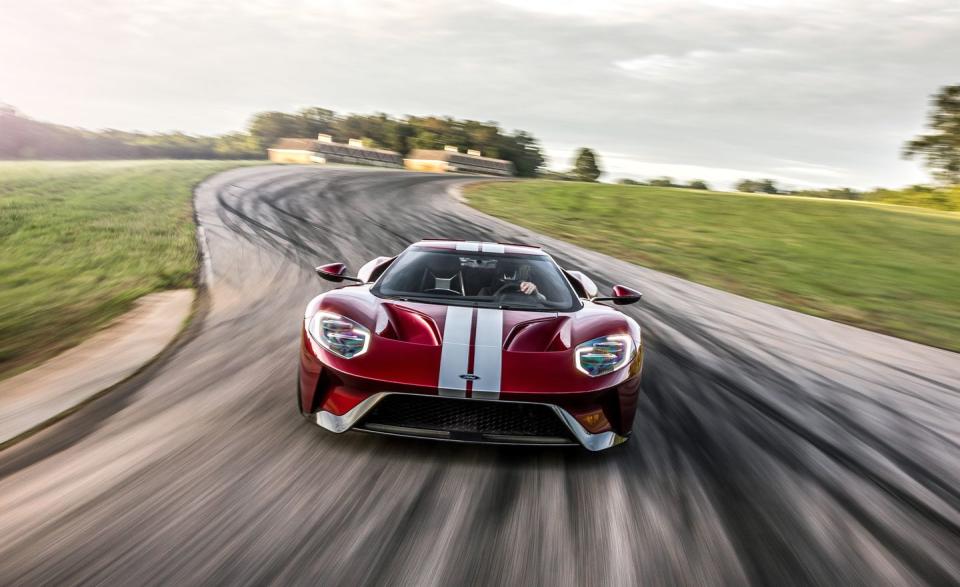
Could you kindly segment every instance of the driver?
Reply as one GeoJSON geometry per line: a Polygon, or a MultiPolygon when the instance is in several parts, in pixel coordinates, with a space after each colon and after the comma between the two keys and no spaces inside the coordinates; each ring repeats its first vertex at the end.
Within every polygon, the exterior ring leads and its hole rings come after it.
{"type": "Polygon", "coordinates": [[[531,266],[524,263],[513,267],[511,272],[509,266],[498,278],[498,282],[489,288],[485,288],[481,295],[491,296],[506,285],[518,283],[519,292],[525,295],[534,296],[541,301],[546,301],[546,297],[538,291],[538,286],[530,279],[531,266]]]}
{"type": "Polygon", "coordinates": [[[527,295],[532,295],[536,294],[539,299],[545,299],[545,296],[539,293],[537,286],[533,282],[529,281],[522,281],[520,284],[520,291],[527,295]]]}

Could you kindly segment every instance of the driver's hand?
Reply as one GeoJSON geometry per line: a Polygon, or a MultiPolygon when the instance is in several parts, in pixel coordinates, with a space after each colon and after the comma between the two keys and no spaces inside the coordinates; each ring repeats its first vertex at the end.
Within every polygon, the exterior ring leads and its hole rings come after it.
{"type": "Polygon", "coordinates": [[[525,281],[520,283],[520,288],[521,292],[527,295],[532,295],[537,293],[537,286],[531,282],[525,281]]]}

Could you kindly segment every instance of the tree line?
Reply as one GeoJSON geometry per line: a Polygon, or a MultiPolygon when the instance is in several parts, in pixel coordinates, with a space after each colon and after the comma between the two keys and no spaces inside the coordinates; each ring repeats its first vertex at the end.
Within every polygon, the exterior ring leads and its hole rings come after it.
{"type": "Polygon", "coordinates": [[[877,188],[870,190],[858,190],[847,187],[793,190],[780,188],[772,179],[751,180],[746,178],[735,185],[737,191],[835,199],[853,200],[913,206],[949,211],[960,211],[960,84],[944,87],[932,96],[927,125],[928,131],[906,142],[901,153],[905,159],[921,158],[936,181],[936,185],[915,185],[900,189],[877,188]]]}
{"type": "MultiPolygon", "coordinates": [[[[850,200],[911,206],[947,211],[960,211],[960,185],[915,185],[900,189],[877,188],[870,190],[858,190],[847,187],[816,189],[790,189],[780,186],[774,179],[764,178],[762,179],[743,179],[735,183],[734,189],[739,192],[775,195],[850,200]]],[[[694,180],[687,182],[679,182],[667,176],[643,181],[628,179],[617,180],[617,184],[707,190],[711,189],[707,183],[701,180],[694,180]]]]}
{"type": "MultiPolygon", "coordinates": [[[[479,150],[485,156],[512,161],[519,176],[540,176],[550,179],[595,182],[602,174],[599,155],[589,147],[577,150],[569,172],[543,171],[545,158],[538,140],[526,131],[505,132],[497,123],[432,116],[393,117],[383,113],[341,115],[327,108],[311,107],[292,113],[273,111],[254,114],[245,131],[215,136],[192,135],[183,133],[145,133],[114,130],[93,131],[38,121],[22,115],[11,107],[0,104],[0,159],[217,158],[262,158],[267,148],[283,137],[315,137],[319,134],[330,134],[338,143],[357,137],[369,146],[396,151],[404,155],[415,149],[441,149],[447,145],[479,150]]],[[[845,188],[792,191],[779,187],[773,179],[742,179],[734,187],[743,192],[905,203],[948,210],[960,210],[960,120],[960,88],[959,84],[944,87],[932,97],[932,106],[928,119],[929,131],[905,143],[902,154],[906,158],[920,158],[940,184],[936,186],[914,186],[901,190],[880,189],[861,191],[845,188]]],[[[621,179],[618,184],[710,190],[709,184],[699,179],[680,184],[667,176],[644,181],[621,179]]]]}
{"type": "Polygon", "coordinates": [[[457,146],[460,150],[473,149],[480,151],[483,156],[507,160],[513,163],[519,176],[535,176],[545,160],[539,141],[527,131],[506,132],[495,122],[484,122],[435,116],[408,116],[397,118],[381,113],[369,115],[359,114],[339,115],[330,109],[311,107],[294,113],[264,112],[254,115],[248,129],[251,136],[255,137],[262,149],[270,146],[280,137],[315,137],[319,134],[329,134],[336,142],[344,142],[351,138],[361,139],[367,146],[395,151],[405,155],[414,149],[443,149],[445,145],[457,146]]]}
{"type": "Polygon", "coordinates": [[[353,114],[341,115],[324,108],[306,108],[294,113],[260,112],[252,117],[245,131],[213,136],[194,135],[183,133],[148,133],[111,130],[94,131],[38,121],[23,115],[11,107],[0,105],[0,159],[108,159],[141,158],[204,159],[263,158],[267,148],[283,137],[315,138],[319,134],[330,134],[338,143],[353,138],[362,139],[367,146],[393,150],[405,155],[412,149],[441,149],[446,145],[479,150],[483,155],[511,161],[520,176],[534,176],[545,161],[539,142],[532,134],[521,130],[507,133],[496,123],[431,116],[395,118],[381,113],[371,115],[353,114]]]}
{"type": "Polygon", "coordinates": [[[177,132],[167,133],[146,133],[112,130],[93,131],[40,121],[24,116],[10,106],[0,106],[0,159],[110,159],[143,158],[196,159],[261,158],[265,155],[255,140],[245,133],[234,133],[217,136],[200,136],[177,132]]]}
{"type": "Polygon", "coordinates": [[[767,192],[780,195],[848,200],[903,205],[921,207],[946,211],[960,211],[960,186],[942,185],[914,185],[899,189],[876,188],[871,190],[858,190],[846,187],[836,188],[791,190],[778,188],[776,192],[767,192]]]}
{"type": "MultiPolygon", "coordinates": [[[[942,87],[931,99],[931,107],[928,117],[928,131],[906,142],[901,153],[905,159],[920,158],[938,183],[934,185],[915,185],[900,189],[877,188],[870,190],[858,190],[847,187],[816,189],[791,189],[780,186],[771,178],[741,179],[733,185],[738,192],[850,200],[913,206],[949,211],[960,211],[960,84],[942,87]]],[[[676,182],[669,176],[643,181],[622,178],[616,182],[625,185],[644,185],[660,187],[675,187],[709,190],[709,186],[701,180],[694,180],[687,183],[676,182]]]]}
{"type": "Polygon", "coordinates": [[[703,180],[697,179],[691,180],[687,182],[680,182],[669,176],[663,176],[643,181],[626,178],[617,180],[617,183],[623,185],[636,185],[658,187],[662,187],[679,188],[701,190],[711,190],[709,184],[703,180]]]}

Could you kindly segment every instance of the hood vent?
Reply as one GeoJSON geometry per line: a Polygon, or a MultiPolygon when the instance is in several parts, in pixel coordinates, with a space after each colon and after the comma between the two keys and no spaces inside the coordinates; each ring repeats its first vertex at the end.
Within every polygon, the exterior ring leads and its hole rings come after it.
{"type": "Polygon", "coordinates": [[[505,350],[515,352],[546,352],[570,350],[572,327],[570,318],[566,316],[553,316],[548,318],[533,320],[519,324],[512,329],[505,342],[505,350]]]}
{"type": "Polygon", "coordinates": [[[406,307],[390,303],[381,304],[378,314],[376,332],[379,336],[416,344],[439,346],[441,338],[438,327],[433,319],[428,315],[406,307]]]}

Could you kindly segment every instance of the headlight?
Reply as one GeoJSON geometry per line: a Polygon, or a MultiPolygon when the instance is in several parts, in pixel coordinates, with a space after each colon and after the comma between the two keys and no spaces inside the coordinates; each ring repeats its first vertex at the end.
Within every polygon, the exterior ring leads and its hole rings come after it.
{"type": "Polygon", "coordinates": [[[592,377],[608,374],[624,366],[633,358],[635,351],[634,340],[628,335],[611,335],[593,339],[577,346],[575,350],[575,365],[578,370],[592,377]]]}
{"type": "Polygon", "coordinates": [[[349,319],[330,312],[318,312],[309,321],[307,330],[313,340],[326,349],[338,356],[348,359],[358,356],[367,351],[370,340],[369,330],[349,319]]]}

